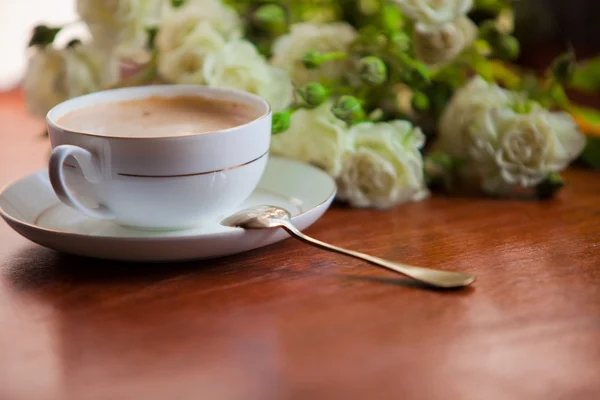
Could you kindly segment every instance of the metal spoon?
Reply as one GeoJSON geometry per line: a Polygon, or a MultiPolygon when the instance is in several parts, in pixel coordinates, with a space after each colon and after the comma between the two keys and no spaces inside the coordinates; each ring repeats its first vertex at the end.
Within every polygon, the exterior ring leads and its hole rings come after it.
{"type": "Polygon", "coordinates": [[[240,211],[223,220],[222,225],[247,229],[267,229],[281,227],[293,236],[302,241],[320,248],[343,254],[363,260],[375,265],[389,269],[431,286],[441,288],[456,288],[468,286],[475,281],[475,276],[464,273],[440,271],[396,263],[361,253],[337,247],[317,240],[303,234],[292,224],[290,212],[282,208],[273,206],[260,206],[240,211]]]}

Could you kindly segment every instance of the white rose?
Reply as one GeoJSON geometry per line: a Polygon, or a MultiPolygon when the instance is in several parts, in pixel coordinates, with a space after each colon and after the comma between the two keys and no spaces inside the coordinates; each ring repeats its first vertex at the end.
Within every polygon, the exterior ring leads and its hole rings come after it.
{"type": "Polygon", "coordinates": [[[439,26],[453,21],[467,14],[473,5],[473,0],[394,0],[400,7],[406,16],[416,22],[421,26],[439,26]]]}
{"type": "Polygon", "coordinates": [[[24,80],[24,88],[28,110],[33,114],[40,117],[45,117],[49,110],[56,105],[70,98],[97,91],[101,89],[103,84],[103,75],[102,60],[97,51],[88,45],[78,45],[73,47],[60,50],[54,49],[49,46],[42,48],[36,48],[30,59],[24,80]]]}
{"type": "Polygon", "coordinates": [[[106,49],[121,46],[127,48],[143,47],[146,43],[147,37],[147,27],[155,24],[160,16],[163,6],[163,0],[77,0],[77,11],[83,21],[87,24],[94,39],[98,46],[106,49]]]}
{"type": "Polygon", "coordinates": [[[273,56],[271,60],[272,64],[285,69],[290,73],[293,81],[296,85],[301,86],[312,81],[320,81],[322,77],[331,80],[340,78],[347,69],[348,65],[346,60],[326,62],[319,69],[309,70],[302,65],[301,60],[309,51],[329,52],[336,51],[347,51],[351,43],[355,40],[357,33],[351,25],[342,22],[325,24],[309,23],[301,23],[292,25],[290,33],[282,36],[276,40],[273,46],[273,56]]]}
{"type": "Polygon", "coordinates": [[[313,109],[299,109],[292,115],[290,128],[286,131],[272,137],[271,146],[271,153],[313,164],[325,170],[333,177],[337,177],[342,169],[343,156],[352,147],[348,131],[347,124],[334,116],[331,111],[332,103],[328,101],[313,109]]]}
{"type": "Polygon", "coordinates": [[[183,6],[172,10],[163,18],[159,26],[156,42],[158,53],[158,71],[163,78],[172,83],[181,83],[202,84],[206,83],[203,74],[204,62],[208,54],[215,52],[223,48],[228,41],[240,37],[242,25],[239,17],[235,11],[218,0],[188,0],[183,6]]]}
{"type": "Polygon", "coordinates": [[[206,26],[208,25],[226,41],[241,37],[242,23],[235,10],[218,0],[188,0],[184,5],[167,13],[158,26],[158,33],[156,39],[157,50],[162,53],[178,49],[192,43],[198,44],[199,39],[204,37],[207,33],[206,26]]]}
{"type": "Polygon", "coordinates": [[[394,121],[389,123],[364,123],[354,126],[350,133],[354,140],[355,150],[345,157],[342,171],[338,179],[338,197],[355,207],[366,207],[389,208],[402,202],[420,200],[429,195],[424,181],[422,156],[419,150],[425,144],[425,137],[419,128],[415,128],[407,121],[394,121]]]}
{"type": "Polygon", "coordinates": [[[483,189],[489,192],[499,194],[505,191],[505,187],[516,185],[526,187],[533,187],[540,183],[551,173],[561,171],[580,154],[585,145],[585,138],[572,118],[566,113],[554,113],[539,107],[527,114],[518,114],[511,108],[493,108],[485,112],[480,112],[471,129],[472,140],[473,144],[469,151],[470,168],[483,178],[483,189]]]}
{"type": "Polygon", "coordinates": [[[495,106],[505,106],[515,99],[516,95],[493,84],[488,83],[480,77],[476,76],[465,86],[457,91],[444,111],[441,117],[438,130],[438,137],[435,144],[436,148],[454,157],[463,157],[468,149],[469,130],[478,112],[488,109],[495,106]]]}
{"type": "Polygon", "coordinates": [[[188,36],[181,46],[172,50],[166,51],[161,51],[159,46],[158,61],[158,69],[159,73],[163,78],[172,83],[205,84],[203,73],[204,61],[210,53],[215,52],[224,47],[226,43],[225,38],[208,23],[199,23],[188,36]]]}
{"type": "Polygon", "coordinates": [[[478,29],[476,25],[467,17],[462,17],[454,21],[433,29],[427,29],[417,26],[413,33],[413,39],[416,55],[419,60],[430,65],[436,65],[445,63],[451,61],[465,49],[473,43],[477,35],[478,29]]]}
{"type": "Polygon", "coordinates": [[[203,76],[206,83],[210,86],[239,89],[259,95],[269,102],[273,111],[279,111],[288,107],[293,99],[293,86],[287,72],[282,69],[269,65],[264,57],[260,54],[252,43],[244,40],[235,40],[225,45],[221,50],[207,55],[203,68],[203,76]]]}

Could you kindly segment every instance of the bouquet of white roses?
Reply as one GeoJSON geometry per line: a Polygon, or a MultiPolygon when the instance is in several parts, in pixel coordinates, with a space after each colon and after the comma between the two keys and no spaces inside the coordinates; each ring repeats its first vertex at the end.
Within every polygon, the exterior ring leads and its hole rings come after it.
{"type": "Polygon", "coordinates": [[[511,196],[524,193],[549,197],[563,185],[558,173],[579,156],[586,142],[569,113],[564,87],[572,78],[576,62],[571,52],[558,58],[545,80],[514,72],[506,62],[519,54],[519,42],[512,36],[513,16],[508,0],[228,0],[77,0],[77,10],[91,33],[92,40],[86,43],[74,40],[61,50],[51,44],[61,28],[37,27],[31,41],[32,53],[25,81],[26,99],[31,112],[43,116],[52,106],[71,97],[111,87],[160,83],[186,83],[247,90],[268,100],[274,111],[272,153],[312,163],[336,178],[339,188],[338,198],[357,207],[390,207],[403,202],[424,199],[430,186],[453,190],[468,187],[494,195],[511,196]],[[430,142],[424,157],[426,138],[430,142]]]}

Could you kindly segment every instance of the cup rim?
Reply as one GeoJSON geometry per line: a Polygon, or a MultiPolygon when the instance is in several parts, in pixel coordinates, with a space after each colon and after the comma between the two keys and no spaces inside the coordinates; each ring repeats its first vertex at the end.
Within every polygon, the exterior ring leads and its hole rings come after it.
{"type": "MultiPolygon", "coordinates": [[[[252,93],[236,89],[212,87],[203,85],[183,84],[160,84],[156,85],[147,85],[104,90],[75,97],[60,103],[53,107],[46,115],[46,122],[49,127],[60,131],[92,137],[108,139],[131,140],[163,140],[189,138],[201,136],[210,136],[235,131],[253,124],[270,116],[272,112],[270,104],[263,98],[252,93]],[[235,94],[261,104],[264,108],[265,112],[259,116],[243,124],[234,126],[230,128],[207,132],[181,135],[152,137],[147,137],[117,136],[91,133],[73,129],[59,124],[54,116],[57,111],[70,105],[73,105],[82,100],[87,99],[125,92],[131,92],[158,91],[147,95],[160,97],[159,89],[165,89],[165,93],[175,93],[175,98],[180,91],[180,95],[194,96],[207,98],[209,93],[235,94]],[[190,93],[182,93],[188,91],[190,93]]],[[[118,99],[113,102],[119,102],[118,99]]],[[[144,99],[143,95],[140,99],[144,99]]]]}

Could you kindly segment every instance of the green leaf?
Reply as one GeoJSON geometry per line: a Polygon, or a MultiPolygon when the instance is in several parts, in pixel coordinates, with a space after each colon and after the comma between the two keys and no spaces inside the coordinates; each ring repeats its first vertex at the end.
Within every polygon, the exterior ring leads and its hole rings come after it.
{"type": "Polygon", "coordinates": [[[501,82],[503,86],[510,90],[517,91],[522,91],[522,78],[518,71],[513,70],[511,65],[495,60],[497,61],[490,61],[490,67],[492,71],[495,81],[501,82]]]}
{"type": "Polygon", "coordinates": [[[510,2],[503,0],[475,0],[474,9],[477,10],[486,12],[494,14],[498,13],[508,6],[510,6],[510,2]]]}
{"type": "Polygon", "coordinates": [[[455,174],[463,165],[463,160],[451,156],[442,152],[435,151],[424,157],[424,174],[427,185],[432,189],[447,189],[451,187],[453,182],[453,178],[455,174]]]}
{"type": "Polygon", "coordinates": [[[412,58],[406,54],[398,54],[396,60],[400,63],[399,67],[399,71],[401,75],[401,80],[408,85],[415,88],[426,86],[431,82],[431,75],[427,67],[421,62],[412,58]]]}
{"type": "Polygon", "coordinates": [[[492,82],[494,79],[494,73],[492,68],[492,64],[484,57],[476,57],[473,61],[473,68],[476,72],[479,75],[488,82],[492,82]]]}
{"type": "Polygon", "coordinates": [[[591,108],[579,106],[569,105],[564,109],[569,112],[576,121],[583,132],[589,136],[594,136],[600,138],[600,111],[591,108]]]}
{"type": "Polygon", "coordinates": [[[570,87],[585,92],[594,92],[600,90],[600,56],[599,56],[577,65],[573,77],[570,87]]]}
{"type": "Polygon", "coordinates": [[[594,168],[600,169],[600,138],[592,137],[588,137],[587,145],[581,157],[584,162],[594,168]]]}
{"type": "Polygon", "coordinates": [[[171,0],[171,6],[174,8],[178,8],[182,6],[185,2],[185,0],[171,0]]]}
{"type": "Polygon", "coordinates": [[[552,65],[552,72],[554,79],[558,82],[562,84],[568,84],[572,80],[576,70],[576,61],[574,52],[571,51],[561,55],[555,59],[552,65]]]}
{"type": "Polygon", "coordinates": [[[563,88],[562,85],[555,81],[551,86],[549,90],[549,95],[553,102],[559,106],[564,107],[568,105],[569,101],[568,97],[563,88]]]}
{"type": "Polygon", "coordinates": [[[567,110],[577,122],[581,130],[588,135],[587,138],[587,144],[581,156],[581,160],[587,164],[595,168],[600,169],[600,111],[590,108],[570,105],[567,110]]]}
{"type": "Polygon", "coordinates": [[[546,92],[541,83],[536,75],[527,73],[522,76],[521,81],[521,91],[525,93],[529,99],[539,102],[543,105],[548,106],[548,97],[546,92]]]}
{"type": "Polygon", "coordinates": [[[563,180],[559,173],[550,173],[547,178],[536,187],[536,194],[539,199],[549,199],[554,197],[565,185],[563,180]]]}
{"type": "Polygon", "coordinates": [[[34,46],[46,46],[52,44],[56,36],[61,31],[62,27],[53,28],[43,25],[39,25],[34,28],[34,31],[28,45],[29,47],[34,46]]]}
{"type": "Polygon", "coordinates": [[[568,109],[577,119],[582,119],[586,122],[592,125],[600,125],[600,111],[595,109],[586,107],[578,106],[573,106],[568,109]]]}
{"type": "Polygon", "coordinates": [[[401,12],[399,7],[395,4],[389,4],[387,3],[382,6],[381,15],[381,23],[382,27],[385,32],[394,33],[399,32],[403,26],[404,22],[404,17],[401,12]]]}

